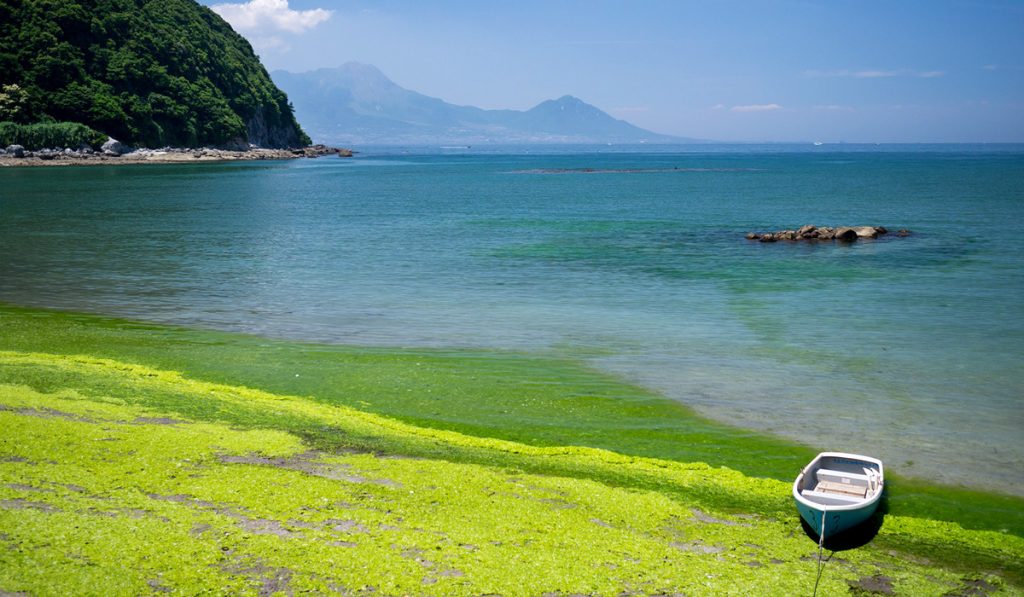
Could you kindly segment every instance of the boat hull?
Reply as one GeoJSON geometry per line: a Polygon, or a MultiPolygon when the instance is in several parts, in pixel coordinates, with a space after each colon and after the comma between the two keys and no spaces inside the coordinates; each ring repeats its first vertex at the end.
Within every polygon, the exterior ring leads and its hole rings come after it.
{"type": "Polygon", "coordinates": [[[797,501],[797,507],[801,516],[808,524],[815,534],[820,536],[824,516],[825,528],[828,536],[832,536],[859,525],[871,517],[877,509],[877,501],[871,504],[855,510],[828,510],[827,507],[817,508],[797,501]]]}

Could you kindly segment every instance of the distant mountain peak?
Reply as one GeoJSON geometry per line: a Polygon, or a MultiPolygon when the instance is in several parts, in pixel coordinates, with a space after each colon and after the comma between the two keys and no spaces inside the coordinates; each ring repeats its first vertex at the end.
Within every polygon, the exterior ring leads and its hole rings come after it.
{"type": "Polygon", "coordinates": [[[485,110],[469,106],[458,106],[402,88],[388,78],[376,66],[355,62],[348,62],[336,68],[327,68],[299,74],[278,70],[271,74],[293,102],[297,115],[316,141],[335,144],[422,144],[445,143],[473,144],[494,143],[667,143],[687,140],[650,132],[618,119],[572,95],[544,101],[526,111],[506,110],[485,110]]]}
{"type": "Polygon", "coordinates": [[[565,113],[584,114],[594,116],[601,116],[611,119],[613,118],[596,107],[572,95],[565,95],[555,100],[547,100],[542,102],[528,112],[546,112],[565,113]]]}
{"type": "Polygon", "coordinates": [[[376,66],[369,64],[356,61],[349,61],[336,68],[338,68],[345,70],[364,70],[371,71],[383,74],[376,66]]]}
{"type": "Polygon", "coordinates": [[[353,61],[349,61],[334,69],[320,69],[323,70],[337,70],[351,73],[355,73],[378,77],[387,79],[386,75],[374,65],[353,61]]]}
{"type": "Polygon", "coordinates": [[[285,71],[276,71],[270,74],[275,77],[281,76],[291,78],[314,77],[323,82],[342,82],[349,87],[353,86],[353,82],[359,82],[360,86],[371,83],[377,86],[390,87],[398,87],[381,71],[376,66],[357,62],[347,62],[340,66],[332,68],[323,68],[301,73],[292,73],[285,71]]]}
{"type": "Polygon", "coordinates": [[[557,106],[565,108],[566,107],[593,107],[577,97],[570,95],[564,95],[559,98],[546,100],[540,103],[537,107],[544,105],[557,106]]]}

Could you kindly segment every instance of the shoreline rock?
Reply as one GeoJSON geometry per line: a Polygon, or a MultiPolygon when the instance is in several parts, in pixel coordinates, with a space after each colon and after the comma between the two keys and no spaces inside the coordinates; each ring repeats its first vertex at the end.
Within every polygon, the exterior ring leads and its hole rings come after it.
{"type": "Polygon", "coordinates": [[[129,152],[130,148],[116,139],[110,137],[103,144],[100,149],[103,154],[109,156],[119,156],[129,152]]]}
{"type": "Polygon", "coordinates": [[[173,148],[169,147],[154,149],[128,147],[116,140],[110,138],[99,151],[88,147],[76,148],[51,148],[29,151],[20,146],[11,146],[0,150],[0,167],[35,166],[104,165],[146,163],[185,163],[221,161],[274,160],[322,157],[330,155],[341,157],[352,157],[355,153],[348,149],[332,147],[320,144],[290,149],[269,149],[251,146],[247,149],[231,149],[204,147],[200,148],[173,148]]]}
{"type": "Polygon", "coordinates": [[[3,152],[8,155],[15,158],[24,158],[25,150],[23,146],[15,144],[11,144],[4,148],[3,152]]]}
{"type": "MultiPolygon", "coordinates": [[[[805,225],[795,230],[786,230],[760,233],[756,232],[747,233],[745,237],[748,240],[769,243],[781,241],[828,241],[853,242],[859,239],[876,239],[889,233],[888,229],[882,226],[868,226],[820,227],[812,225],[805,225]]],[[[911,230],[901,229],[896,232],[895,237],[903,238],[911,235],[911,230]]]]}

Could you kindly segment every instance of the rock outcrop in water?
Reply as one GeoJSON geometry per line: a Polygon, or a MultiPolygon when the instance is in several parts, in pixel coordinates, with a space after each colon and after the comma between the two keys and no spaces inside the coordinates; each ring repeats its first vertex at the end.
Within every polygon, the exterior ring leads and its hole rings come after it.
{"type": "MultiPolygon", "coordinates": [[[[889,234],[889,230],[881,226],[829,227],[819,227],[812,225],[805,225],[797,229],[761,233],[751,232],[746,235],[747,239],[767,243],[782,241],[830,241],[853,242],[863,238],[874,239],[889,234]]],[[[910,235],[910,230],[901,229],[896,232],[896,237],[905,237],[910,235]]]]}

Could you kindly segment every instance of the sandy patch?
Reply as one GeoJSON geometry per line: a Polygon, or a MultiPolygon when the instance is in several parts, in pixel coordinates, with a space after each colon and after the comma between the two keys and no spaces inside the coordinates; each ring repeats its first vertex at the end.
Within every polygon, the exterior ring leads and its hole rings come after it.
{"type": "Polygon", "coordinates": [[[14,490],[20,491],[39,492],[43,492],[52,493],[53,491],[48,489],[36,487],[34,486],[16,483],[10,483],[5,485],[6,487],[14,490]]]}
{"type": "Polygon", "coordinates": [[[720,524],[728,526],[743,526],[747,527],[751,526],[750,524],[742,523],[730,520],[715,517],[697,508],[689,508],[693,514],[694,518],[703,523],[710,524],[720,524]]]}
{"type": "Polygon", "coordinates": [[[256,580],[260,585],[257,594],[261,597],[267,597],[277,594],[293,595],[294,591],[291,587],[291,582],[293,575],[293,571],[287,568],[266,566],[260,559],[250,562],[236,561],[222,566],[223,571],[236,576],[243,576],[256,580]]]}
{"type": "Polygon", "coordinates": [[[133,424],[154,425],[172,425],[187,424],[188,422],[167,417],[138,417],[132,421],[133,424]]]}
{"type": "Polygon", "coordinates": [[[258,455],[224,455],[219,458],[222,463],[229,464],[244,464],[270,466],[278,468],[299,471],[310,475],[333,480],[354,483],[366,483],[398,488],[402,487],[401,483],[389,479],[377,478],[370,478],[351,472],[351,465],[326,463],[318,461],[323,453],[311,451],[288,458],[272,457],[266,457],[258,455]]]}
{"type": "Polygon", "coordinates": [[[4,405],[0,405],[0,411],[14,412],[21,415],[45,418],[58,418],[82,422],[96,423],[95,420],[70,413],[48,408],[14,408],[4,405]]]}
{"type": "Polygon", "coordinates": [[[59,508],[45,503],[26,500],[18,498],[7,500],[0,500],[0,508],[11,510],[33,509],[48,512],[57,512],[61,511],[59,508]]]}
{"type": "Polygon", "coordinates": [[[874,575],[876,576],[863,577],[856,581],[847,581],[852,594],[885,595],[893,595],[895,594],[891,578],[881,575],[874,575]]]}
{"type": "Polygon", "coordinates": [[[699,540],[691,542],[674,542],[669,545],[682,551],[704,554],[715,554],[723,552],[726,548],[719,546],[706,544],[699,540]]]}

